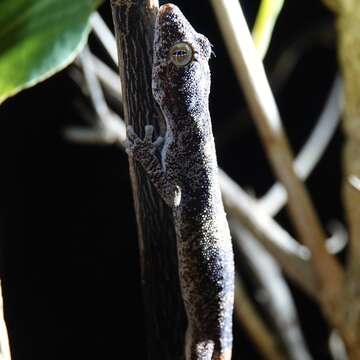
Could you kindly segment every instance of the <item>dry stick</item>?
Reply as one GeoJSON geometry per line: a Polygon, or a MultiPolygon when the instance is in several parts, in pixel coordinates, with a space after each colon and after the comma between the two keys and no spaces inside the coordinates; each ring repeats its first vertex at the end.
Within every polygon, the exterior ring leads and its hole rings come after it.
{"type": "MultiPolygon", "coordinates": [[[[310,360],[311,356],[306,346],[298,320],[296,309],[291,293],[278,265],[268,251],[244,228],[237,222],[230,221],[233,236],[234,244],[247,260],[251,273],[252,280],[256,285],[255,292],[263,294],[257,297],[262,306],[263,310],[268,314],[271,320],[272,328],[276,330],[277,335],[276,339],[281,339],[282,346],[281,348],[285,353],[285,357],[292,360],[310,360]]],[[[260,57],[263,59],[267,52],[271,39],[276,20],[283,6],[284,0],[262,0],[258,12],[253,29],[252,36],[260,57]]],[[[327,144],[319,142],[319,146],[315,143],[310,145],[317,150],[320,148],[326,148],[327,144]]],[[[311,156],[305,157],[310,164],[316,164],[318,159],[311,156]]],[[[272,203],[280,200],[275,190],[275,199],[272,203]]],[[[288,199],[284,196],[284,205],[288,199]]],[[[274,332],[269,333],[275,338],[274,332]]],[[[316,129],[312,132],[317,134],[316,129]]],[[[273,188],[278,189],[274,185],[273,188]]]]}
{"type": "Polygon", "coordinates": [[[117,65],[118,59],[116,48],[116,41],[112,33],[98,12],[94,12],[91,16],[90,21],[91,26],[94,32],[99,39],[102,45],[110,56],[113,62],[117,65]]]}
{"type": "Polygon", "coordinates": [[[235,284],[235,295],[234,310],[237,317],[242,323],[244,327],[255,343],[265,359],[271,360],[275,359],[282,360],[286,358],[283,353],[279,343],[277,340],[269,330],[262,319],[259,315],[250,298],[249,297],[240,277],[236,275],[235,284]]]}
{"type": "Polygon", "coordinates": [[[241,189],[241,187],[223,172],[219,169],[222,194],[224,203],[227,213],[236,219],[253,234],[254,237],[261,242],[266,249],[274,256],[288,276],[305,290],[312,297],[316,298],[318,290],[312,269],[309,265],[310,254],[307,248],[299,244],[280,226],[266,213],[260,208],[256,202],[241,189]]]}
{"type": "MultiPolygon", "coordinates": [[[[294,164],[295,170],[298,176],[302,179],[307,179],[310,174],[324,153],[337,128],[343,107],[343,91],[340,77],[338,74],[332,86],[324,108],[314,129],[295,159],[294,164]]],[[[272,216],[276,215],[287,202],[287,193],[284,187],[281,183],[277,183],[258,201],[262,208],[272,216]]]]}
{"type": "Polygon", "coordinates": [[[321,226],[305,187],[296,175],[293,166],[293,157],[283,130],[279,113],[265,74],[263,66],[258,57],[240,5],[237,0],[211,0],[216,14],[238,77],[242,85],[251,111],[274,171],[288,192],[288,206],[291,218],[302,242],[308,246],[312,254],[311,260],[319,283],[319,298],[328,312],[332,311],[333,303],[339,293],[343,277],[343,272],[336,259],[327,253],[325,246],[325,234],[321,226]]]}
{"type": "Polygon", "coordinates": [[[98,120],[97,123],[98,131],[102,136],[106,142],[114,143],[120,139],[118,138],[125,138],[126,134],[125,125],[123,121],[118,121],[117,117],[110,111],[104,97],[102,89],[96,75],[96,63],[94,63],[92,54],[87,46],[86,46],[79,57],[83,66],[85,79],[89,88],[89,92],[92,102],[94,105],[98,120]]]}
{"type": "Polygon", "coordinates": [[[252,36],[260,57],[263,59],[267,52],[271,40],[274,27],[277,19],[282,9],[285,0],[262,0],[260,4],[258,12],[252,32],[252,36]]]}
{"type": "Polygon", "coordinates": [[[344,205],[348,222],[350,238],[349,244],[348,261],[346,272],[346,280],[342,296],[339,300],[337,311],[332,315],[339,324],[338,329],[347,346],[349,359],[354,360],[360,359],[360,186],[360,69],[359,51],[360,47],[360,2],[356,0],[328,0],[324,2],[337,13],[336,22],[338,44],[338,55],[344,82],[345,96],[345,105],[343,123],[343,127],[345,135],[345,146],[343,152],[343,193],[344,205]]]}
{"type": "Polygon", "coordinates": [[[233,222],[230,218],[230,223],[232,226],[232,233],[234,237],[234,244],[244,256],[252,272],[251,276],[255,278],[258,283],[258,287],[260,294],[256,297],[270,316],[278,335],[281,339],[288,358],[292,360],[307,360],[311,359],[311,355],[307,349],[303,338],[294,303],[292,299],[291,293],[285,281],[278,265],[265,249],[261,245],[247,230],[238,223],[233,222]]]}
{"type": "MultiPolygon", "coordinates": [[[[350,242],[349,263],[352,273],[356,276],[359,284],[360,270],[360,120],[360,96],[359,92],[360,88],[360,62],[359,58],[360,38],[359,34],[360,28],[360,3],[357,1],[338,1],[339,3],[347,4],[347,11],[341,10],[339,4],[339,14],[337,19],[339,40],[338,48],[340,62],[344,78],[345,98],[345,111],[343,121],[343,127],[345,135],[344,160],[344,185],[343,183],[344,200],[350,231],[350,242]]],[[[356,286],[360,291],[360,285],[356,286]]]]}
{"type": "MultiPolygon", "coordinates": [[[[172,359],[180,359],[183,355],[185,327],[185,315],[179,285],[175,233],[170,209],[163,203],[155,190],[149,182],[142,169],[130,159],[130,172],[138,230],[143,291],[147,331],[147,354],[149,359],[165,360],[172,359]]],[[[120,0],[111,2],[119,59],[119,70],[122,87],[124,110],[124,116],[126,123],[132,125],[138,134],[144,136],[144,125],[149,124],[154,125],[155,129],[159,130],[159,124],[164,128],[165,124],[156,105],[151,92],[151,81],[153,34],[154,24],[158,7],[157,1],[145,0],[120,0]]]]}
{"type": "MultiPolygon", "coordinates": [[[[94,62],[94,58],[87,45],[76,61],[83,70],[84,75],[78,70],[72,69],[70,75],[86,96],[90,96],[96,113],[95,116],[87,111],[83,108],[80,109],[81,114],[88,119],[90,119],[89,123],[93,123],[93,127],[77,126],[68,127],[64,129],[64,134],[65,138],[72,142],[87,144],[114,144],[118,143],[122,144],[126,137],[126,133],[125,124],[121,118],[110,110],[105,100],[101,86],[98,77],[99,72],[96,69],[100,60],[94,62]],[[96,120],[94,124],[94,116],[96,120]]],[[[107,68],[105,73],[109,72],[107,68]]],[[[114,76],[118,77],[115,72],[114,76]]],[[[117,94],[121,92],[116,91],[117,94]]],[[[81,104],[77,106],[82,107],[81,104]]],[[[106,66],[104,63],[102,66],[106,66]]],[[[120,84],[118,80],[118,86],[120,84]]]]}
{"type": "MultiPolygon", "coordinates": [[[[324,153],[338,126],[343,106],[343,91],[342,82],[338,74],[332,86],[321,115],[312,132],[295,159],[294,164],[295,170],[298,176],[302,179],[307,179],[310,174],[324,153]]],[[[275,216],[287,202],[287,193],[283,185],[278,182],[272,186],[264,196],[258,200],[260,206],[271,215],[275,216]]],[[[344,249],[348,241],[347,232],[339,222],[336,226],[330,226],[330,231],[332,235],[326,242],[327,251],[331,254],[335,254],[344,249]]]]}
{"type": "Polygon", "coordinates": [[[92,61],[94,65],[94,69],[96,76],[100,79],[101,79],[102,84],[112,93],[116,93],[118,101],[121,102],[122,96],[120,82],[119,76],[109,67],[102,61],[98,58],[92,54],[91,53],[92,59],[92,61]]]}

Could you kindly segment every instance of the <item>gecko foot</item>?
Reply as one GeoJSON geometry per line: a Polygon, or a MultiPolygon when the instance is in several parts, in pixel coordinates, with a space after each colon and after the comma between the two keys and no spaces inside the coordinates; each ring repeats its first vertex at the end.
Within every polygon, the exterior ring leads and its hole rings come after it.
{"type": "Polygon", "coordinates": [[[124,143],[126,152],[137,160],[140,161],[145,158],[151,154],[151,155],[155,154],[157,150],[161,147],[164,141],[163,137],[159,136],[155,141],[152,141],[154,129],[152,125],[145,125],[145,134],[144,139],[139,138],[135,132],[132,126],[127,126],[127,138],[124,143]]]}

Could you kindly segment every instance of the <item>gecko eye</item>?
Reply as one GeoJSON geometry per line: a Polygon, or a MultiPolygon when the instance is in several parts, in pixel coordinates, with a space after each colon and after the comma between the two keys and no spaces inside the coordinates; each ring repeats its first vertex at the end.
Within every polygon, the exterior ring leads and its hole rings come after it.
{"type": "Polygon", "coordinates": [[[170,61],[175,65],[178,67],[183,67],[189,64],[193,59],[193,50],[191,46],[187,43],[185,42],[181,42],[176,44],[171,48],[170,53],[170,61]]]}

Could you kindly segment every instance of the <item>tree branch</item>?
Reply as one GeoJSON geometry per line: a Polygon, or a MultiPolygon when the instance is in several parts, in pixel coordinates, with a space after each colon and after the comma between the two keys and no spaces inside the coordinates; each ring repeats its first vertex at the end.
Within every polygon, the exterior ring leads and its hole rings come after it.
{"type": "MultiPolygon", "coordinates": [[[[183,355],[185,327],[185,315],[179,287],[178,272],[174,226],[170,209],[164,204],[148,180],[142,169],[130,159],[130,172],[138,230],[143,291],[147,329],[148,359],[180,359],[183,355]]],[[[119,70],[122,87],[124,110],[124,116],[126,123],[132,125],[138,134],[143,135],[145,124],[152,124],[158,133],[163,131],[165,125],[152,95],[151,88],[151,81],[153,33],[155,19],[158,6],[157,1],[147,0],[119,0],[111,2],[119,59],[119,70]]]]}
{"type": "Polygon", "coordinates": [[[310,257],[310,253],[307,248],[299,244],[282,228],[270,217],[232,180],[227,176],[224,172],[220,171],[220,180],[225,208],[229,215],[236,219],[253,234],[254,237],[261,242],[266,249],[275,257],[287,275],[306,291],[310,295],[316,299],[318,296],[318,289],[316,279],[309,261],[310,257]]]}
{"type": "MultiPolygon", "coordinates": [[[[295,171],[301,179],[307,179],[320,159],[328,145],[338,125],[343,107],[343,91],[340,77],[337,75],[329,94],[327,101],[315,127],[304,145],[298,154],[294,162],[295,171]]],[[[259,204],[272,216],[276,215],[287,202],[287,194],[286,190],[282,184],[278,182],[259,200],[259,204]]]]}
{"type": "Polygon", "coordinates": [[[253,29],[252,34],[254,41],[256,47],[259,53],[259,56],[263,59],[265,56],[269,47],[274,27],[277,19],[283,7],[284,0],[262,0],[260,5],[253,29]]]}
{"type": "Polygon", "coordinates": [[[360,40],[360,2],[356,0],[329,0],[325,2],[337,13],[338,55],[344,82],[345,98],[345,104],[343,122],[343,127],[345,135],[345,142],[343,158],[343,185],[344,205],[348,222],[350,238],[345,282],[341,298],[339,298],[335,311],[329,313],[328,317],[335,323],[347,347],[349,359],[354,360],[360,359],[360,228],[360,189],[359,185],[360,173],[360,128],[359,124],[360,116],[360,62],[359,58],[360,40]]]}

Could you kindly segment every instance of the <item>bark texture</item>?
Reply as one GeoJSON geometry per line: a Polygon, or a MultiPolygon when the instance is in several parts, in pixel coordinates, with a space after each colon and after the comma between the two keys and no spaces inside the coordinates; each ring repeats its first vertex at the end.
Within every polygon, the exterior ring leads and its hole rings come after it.
{"type": "MultiPolygon", "coordinates": [[[[179,359],[183,358],[185,326],[186,319],[179,286],[176,250],[176,241],[171,211],[163,202],[147,179],[142,169],[130,159],[129,164],[138,229],[143,292],[147,331],[148,359],[179,359]]],[[[152,124],[158,132],[154,136],[164,133],[165,125],[164,120],[153,98],[151,88],[151,78],[154,24],[158,6],[156,0],[113,0],[111,4],[119,57],[119,70],[122,86],[125,122],[134,127],[136,133],[143,137],[145,124],[152,124]]]]}

